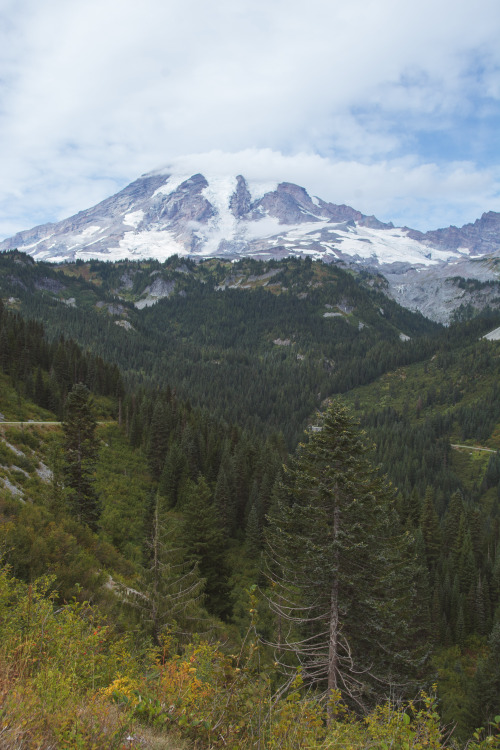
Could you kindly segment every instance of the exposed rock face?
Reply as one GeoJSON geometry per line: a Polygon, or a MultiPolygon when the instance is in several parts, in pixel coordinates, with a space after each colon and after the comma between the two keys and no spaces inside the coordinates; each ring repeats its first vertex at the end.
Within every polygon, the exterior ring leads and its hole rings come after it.
{"type": "Polygon", "coordinates": [[[130,322],[126,320],[117,320],[119,321],[115,321],[115,325],[117,325],[123,328],[128,331],[130,331],[135,330],[130,322]]]}
{"type": "Polygon", "coordinates": [[[214,207],[202,196],[202,191],[208,187],[208,182],[201,174],[197,174],[184,182],[170,194],[156,193],[151,202],[149,209],[145,213],[143,221],[139,224],[138,229],[149,228],[156,223],[160,229],[177,223],[182,225],[188,222],[195,222],[206,223],[214,214],[214,207]]]}
{"type": "Polygon", "coordinates": [[[115,304],[107,303],[100,301],[95,304],[98,309],[106,308],[107,312],[111,315],[123,315],[127,312],[125,307],[120,304],[115,304]]]}
{"type": "Polygon", "coordinates": [[[46,278],[41,279],[35,283],[35,287],[39,290],[43,291],[47,291],[56,294],[60,292],[66,288],[62,283],[57,280],[46,277],[46,278]]]}
{"type": "MultiPolygon", "coordinates": [[[[441,269],[441,274],[434,269],[420,272],[414,269],[402,274],[387,274],[389,285],[388,292],[393,299],[403,306],[415,311],[419,311],[424,315],[438,322],[447,324],[455,312],[462,306],[470,305],[478,310],[482,310],[488,306],[495,308],[500,308],[500,281],[491,280],[491,276],[483,275],[483,284],[477,289],[462,286],[461,278],[475,278],[470,274],[464,277],[462,273],[455,276],[446,275],[446,269],[441,269]]],[[[476,269],[480,277],[481,269],[479,265],[476,269]]]]}
{"type": "Polygon", "coordinates": [[[304,188],[288,183],[281,183],[278,187],[276,191],[266,194],[256,205],[256,209],[262,213],[266,213],[270,216],[278,218],[280,224],[299,224],[312,221],[316,222],[320,221],[318,207],[314,205],[304,188]]]}
{"type": "Polygon", "coordinates": [[[175,281],[168,282],[160,278],[158,278],[144,290],[144,297],[136,302],[134,306],[140,309],[151,306],[161,299],[169,297],[175,290],[175,281]]]}
{"type": "Polygon", "coordinates": [[[499,327],[490,332],[484,336],[483,337],[484,339],[492,341],[496,341],[500,340],[500,327],[499,327]]]}
{"type": "Polygon", "coordinates": [[[430,231],[424,234],[414,230],[409,230],[409,236],[425,243],[442,248],[455,250],[461,247],[466,247],[474,254],[482,255],[493,253],[500,250],[500,213],[491,211],[484,214],[472,224],[467,224],[460,228],[453,226],[447,228],[430,231]]]}
{"type": "Polygon", "coordinates": [[[27,291],[27,287],[26,286],[22,280],[12,275],[8,277],[9,281],[14,285],[19,287],[25,291],[27,291]]]}
{"type": "Polygon", "coordinates": [[[240,219],[245,217],[250,211],[252,200],[246,181],[242,175],[237,175],[237,187],[230,199],[229,207],[235,218],[240,219]]]}
{"type": "Polygon", "coordinates": [[[121,286],[120,284],[120,288],[121,290],[125,290],[127,291],[132,289],[134,283],[132,278],[126,273],[124,273],[120,278],[121,286]]]}

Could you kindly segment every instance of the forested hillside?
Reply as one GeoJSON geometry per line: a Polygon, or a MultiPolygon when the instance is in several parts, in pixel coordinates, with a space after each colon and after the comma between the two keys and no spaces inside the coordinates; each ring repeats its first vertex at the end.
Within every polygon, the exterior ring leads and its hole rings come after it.
{"type": "Polygon", "coordinates": [[[0,291],[12,309],[43,322],[49,338],[59,338],[62,332],[120,367],[128,383],[175,388],[180,397],[261,434],[282,431],[290,449],[295,445],[308,421],[325,397],[370,381],[393,367],[422,359],[435,350],[431,339],[441,327],[397,305],[376,289],[381,279],[356,277],[335,266],[292,260],[268,263],[247,261],[235,264],[210,261],[196,265],[173,258],[161,265],[158,261],[108,264],[97,262],[58,267],[34,263],[30,257],[14,252],[0,255],[0,291]],[[149,306],[138,308],[133,305],[158,299],[157,294],[169,295],[149,306]]]}
{"type": "Polygon", "coordinates": [[[376,278],[356,279],[337,268],[293,261],[271,265],[179,264],[80,264],[62,269],[36,265],[14,252],[1,260],[0,355],[0,411],[6,424],[0,427],[0,543],[6,568],[1,580],[1,715],[5,747],[120,747],[130,732],[128,747],[168,747],[165,732],[192,747],[463,747],[478,726],[484,728],[468,747],[497,747],[500,694],[500,472],[499,343],[479,339],[500,322],[492,314],[444,329],[398,307],[374,288],[376,278]],[[144,294],[144,280],[161,277],[175,292],[152,307],[134,308],[131,300],[144,294]],[[393,487],[373,467],[380,463],[393,487]]]}
{"type": "MultiPolygon", "coordinates": [[[[487,639],[496,650],[500,564],[499,549],[500,525],[500,412],[498,386],[500,373],[500,348],[498,342],[477,341],[471,344],[439,353],[427,361],[388,373],[370,386],[355,389],[346,397],[375,443],[375,456],[399,489],[398,508],[408,527],[416,532],[428,570],[428,609],[436,644],[442,645],[434,662],[441,678],[443,716],[449,721],[458,720],[460,726],[468,722],[456,714],[457,705],[463,705],[473,677],[485,701],[498,705],[497,679],[483,669],[484,645],[487,639]]],[[[477,699],[470,716],[484,716],[484,703],[477,699]]]]}

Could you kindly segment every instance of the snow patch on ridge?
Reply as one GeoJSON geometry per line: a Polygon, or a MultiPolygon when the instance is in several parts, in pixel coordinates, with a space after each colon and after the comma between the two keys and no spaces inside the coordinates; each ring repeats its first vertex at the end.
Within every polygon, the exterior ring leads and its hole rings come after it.
{"type": "Polygon", "coordinates": [[[25,244],[19,247],[18,249],[21,249],[26,252],[31,248],[35,247],[41,243],[47,241],[53,236],[54,236],[54,233],[51,234],[46,236],[47,237],[42,237],[42,238],[33,243],[25,244]]]}
{"type": "Polygon", "coordinates": [[[120,241],[118,247],[113,247],[109,248],[106,258],[110,260],[122,260],[133,257],[140,258],[146,258],[153,257],[160,260],[164,260],[176,254],[184,256],[188,254],[184,246],[176,239],[172,233],[166,230],[151,230],[139,233],[133,232],[126,232],[120,241]]]}
{"type": "Polygon", "coordinates": [[[404,230],[397,230],[373,229],[366,227],[356,226],[355,231],[346,233],[341,230],[337,230],[341,236],[341,241],[337,246],[343,254],[356,255],[363,259],[376,259],[381,264],[388,264],[398,262],[430,266],[457,256],[454,252],[429,248],[410,238],[404,230]]]}
{"type": "Polygon", "coordinates": [[[229,206],[231,198],[237,187],[237,182],[235,177],[211,177],[208,181],[208,186],[202,190],[202,195],[214,208],[216,212],[214,216],[209,220],[205,232],[202,228],[198,234],[205,235],[205,241],[203,252],[211,254],[216,252],[222,240],[231,241],[237,233],[238,227],[238,221],[230,210],[229,206]]]}
{"type": "Polygon", "coordinates": [[[277,189],[279,183],[277,182],[265,181],[267,182],[253,181],[247,181],[248,189],[251,195],[252,201],[259,201],[262,197],[268,193],[273,192],[277,189]]]}
{"type": "Polygon", "coordinates": [[[100,230],[102,228],[98,225],[91,225],[83,229],[79,235],[77,235],[81,240],[85,240],[87,237],[91,236],[100,230]]]}
{"type": "Polygon", "coordinates": [[[184,182],[190,179],[193,174],[181,173],[171,174],[165,183],[161,186],[153,193],[152,198],[160,194],[168,195],[172,193],[184,182]]]}
{"type": "Polygon", "coordinates": [[[137,228],[141,222],[144,216],[144,210],[140,210],[132,212],[126,214],[123,219],[123,223],[127,225],[132,227],[137,228]]]}
{"type": "Polygon", "coordinates": [[[283,225],[280,225],[278,217],[265,216],[258,221],[246,222],[245,225],[245,238],[249,240],[256,239],[260,239],[273,237],[277,235],[284,234],[283,229],[283,225]]]}

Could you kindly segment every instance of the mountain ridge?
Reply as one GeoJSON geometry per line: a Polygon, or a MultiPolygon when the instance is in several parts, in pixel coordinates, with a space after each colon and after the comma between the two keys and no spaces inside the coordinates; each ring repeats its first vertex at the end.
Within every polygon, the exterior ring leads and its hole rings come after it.
{"type": "MultiPolygon", "coordinates": [[[[384,275],[388,282],[388,293],[401,304],[446,323],[457,308],[470,300],[454,294],[450,280],[456,277],[476,279],[481,282],[497,281],[500,268],[500,213],[489,211],[474,223],[430,231],[426,233],[380,221],[345,204],[336,205],[310,195],[304,187],[288,182],[248,180],[242,175],[179,174],[166,169],[141,176],[117,193],[94,206],[62,221],[38,226],[0,242],[0,252],[16,248],[37,259],[56,263],[90,259],[113,260],[154,258],[162,261],[173,255],[198,259],[216,257],[232,260],[248,257],[265,260],[295,256],[371,270],[384,275]]],[[[489,295],[485,304],[493,304],[496,295],[489,295]]]]}

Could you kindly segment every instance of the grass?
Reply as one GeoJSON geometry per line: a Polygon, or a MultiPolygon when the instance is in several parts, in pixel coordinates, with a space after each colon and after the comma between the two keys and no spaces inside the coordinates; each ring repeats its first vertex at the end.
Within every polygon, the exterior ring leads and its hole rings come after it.
{"type": "Polygon", "coordinates": [[[468,451],[465,449],[454,449],[451,454],[452,467],[456,474],[461,478],[466,489],[470,491],[481,484],[491,453],[476,451],[468,451]]]}
{"type": "Polygon", "coordinates": [[[41,421],[50,421],[58,419],[52,413],[23,398],[16,390],[10,377],[0,371],[0,411],[5,421],[22,421],[27,422],[28,420],[41,421]]]}
{"type": "Polygon", "coordinates": [[[65,276],[76,278],[83,278],[85,281],[90,282],[97,286],[101,286],[102,282],[97,273],[90,270],[90,262],[85,264],[71,264],[59,266],[59,270],[63,272],[65,276]]]}
{"type": "MultiPolygon", "coordinates": [[[[459,363],[449,368],[441,366],[434,356],[431,360],[402,367],[385,374],[370,384],[357,387],[342,396],[343,400],[358,414],[381,410],[386,407],[390,407],[401,413],[407,411],[410,421],[414,423],[437,414],[453,413],[457,407],[472,406],[489,389],[495,384],[496,374],[488,373],[483,375],[467,374],[459,363]],[[456,403],[452,403],[452,393],[454,388],[460,392],[460,396],[456,403]],[[420,410],[417,408],[420,400],[420,410]]],[[[495,444],[487,447],[500,447],[500,424],[492,437],[495,444]]],[[[463,442],[458,434],[451,437],[454,442],[463,442]]]]}
{"type": "Polygon", "coordinates": [[[131,728],[130,735],[138,745],[146,750],[187,750],[189,747],[185,741],[178,737],[175,737],[159,730],[145,726],[139,726],[131,728]]]}

